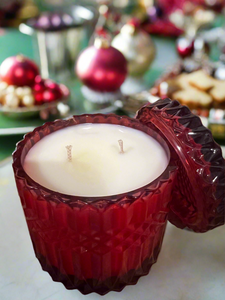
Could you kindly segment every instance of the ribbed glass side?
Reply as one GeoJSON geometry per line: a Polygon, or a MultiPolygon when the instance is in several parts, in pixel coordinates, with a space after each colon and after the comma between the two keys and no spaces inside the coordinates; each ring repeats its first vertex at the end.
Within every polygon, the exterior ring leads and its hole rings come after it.
{"type": "MultiPolygon", "coordinates": [[[[88,198],[65,195],[51,191],[41,186],[28,177],[24,171],[22,165],[25,156],[34,143],[38,142],[41,138],[55,130],[68,126],[74,125],[86,122],[93,123],[110,123],[123,125],[145,131],[150,134],[157,136],[151,129],[147,128],[136,120],[112,115],[89,115],[74,118],[68,121],[57,121],[53,123],[48,123],[27,135],[23,141],[19,143],[14,154],[14,170],[18,190],[26,218],[35,253],[42,266],[43,270],[48,271],[54,281],[60,281],[69,289],[78,289],[84,294],[96,292],[102,295],[112,290],[120,292],[126,285],[135,284],[140,277],[148,273],[153,263],[155,263],[159,254],[166,226],[172,187],[176,173],[176,169],[169,165],[162,175],[153,182],[143,188],[123,194],[106,197],[88,198]]],[[[159,135],[157,141],[164,143],[159,135]]]]}

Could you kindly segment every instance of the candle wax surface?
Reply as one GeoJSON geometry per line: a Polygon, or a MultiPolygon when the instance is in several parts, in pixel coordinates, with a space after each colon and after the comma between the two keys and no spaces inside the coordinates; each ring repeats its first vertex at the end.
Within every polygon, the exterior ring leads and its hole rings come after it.
{"type": "Polygon", "coordinates": [[[26,173],[35,181],[41,185],[51,190],[65,194],[79,196],[107,196],[119,194],[137,189],[151,182],[163,173],[168,164],[168,159],[165,151],[161,145],[154,139],[145,133],[135,129],[119,125],[103,124],[81,124],[62,129],[52,133],[42,139],[31,148],[25,158],[23,166],[26,173]],[[72,145],[72,161],[68,161],[68,155],[66,146],[72,145]],[[120,149],[118,140],[123,140],[124,153],[120,153],[120,149]]]}

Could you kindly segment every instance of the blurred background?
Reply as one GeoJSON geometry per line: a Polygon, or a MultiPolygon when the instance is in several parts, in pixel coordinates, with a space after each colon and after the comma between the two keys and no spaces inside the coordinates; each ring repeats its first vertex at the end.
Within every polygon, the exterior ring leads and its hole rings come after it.
{"type": "Polygon", "coordinates": [[[225,138],[225,0],[101,0],[0,0],[0,140],[1,146],[0,161],[11,155],[16,143],[26,132],[48,120],[67,117],[74,114],[102,112],[107,113],[113,112],[133,116],[144,103],[156,101],[159,97],[163,98],[168,97],[179,100],[183,104],[187,106],[202,118],[204,124],[212,130],[214,136],[220,144],[224,144],[225,138]],[[28,82],[30,71],[37,67],[32,83],[28,82]],[[19,73],[22,81],[18,82],[14,79],[19,73]]]}

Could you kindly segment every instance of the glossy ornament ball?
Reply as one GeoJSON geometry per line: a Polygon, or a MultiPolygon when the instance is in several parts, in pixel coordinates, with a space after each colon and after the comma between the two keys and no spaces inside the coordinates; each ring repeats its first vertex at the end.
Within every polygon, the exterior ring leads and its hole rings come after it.
{"type": "Polygon", "coordinates": [[[17,108],[19,105],[19,98],[14,94],[8,94],[6,95],[5,96],[5,105],[8,107],[13,108],[17,108]]]}
{"type": "Polygon", "coordinates": [[[36,92],[34,93],[35,103],[37,105],[42,105],[44,101],[43,92],[36,92]]]}
{"type": "Polygon", "coordinates": [[[1,80],[5,82],[9,85],[14,85],[19,87],[24,86],[31,86],[33,85],[35,81],[35,77],[39,74],[39,70],[37,66],[34,62],[27,58],[21,55],[20,55],[9,57],[3,61],[0,67],[0,76],[1,80]]]}
{"type": "Polygon", "coordinates": [[[130,76],[138,77],[143,75],[149,68],[154,59],[156,51],[154,44],[150,36],[138,28],[138,25],[132,24],[126,24],[121,30],[121,32],[114,38],[112,42],[112,46],[122,52],[128,62],[128,72],[130,76]]]}
{"type": "Polygon", "coordinates": [[[55,82],[49,79],[45,80],[45,88],[55,95],[56,100],[62,97],[62,92],[58,84],[55,82]]]}
{"type": "Polygon", "coordinates": [[[176,44],[176,49],[178,54],[181,58],[185,58],[191,56],[193,54],[194,50],[194,40],[188,37],[179,37],[176,44]]]}
{"type": "Polygon", "coordinates": [[[45,102],[49,102],[56,101],[58,98],[57,94],[53,91],[51,90],[46,90],[45,92],[44,90],[43,97],[43,101],[45,102]]]}
{"type": "Polygon", "coordinates": [[[96,91],[107,92],[113,92],[118,90],[124,81],[126,77],[127,73],[127,62],[125,58],[121,52],[111,46],[104,40],[97,38],[95,42],[94,46],[89,47],[82,52],[78,59],[75,70],[77,75],[82,82],[89,88],[96,91]]]}
{"type": "Polygon", "coordinates": [[[35,83],[33,89],[35,92],[43,92],[45,89],[45,85],[42,83],[35,83]]]}
{"type": "Polygon", "coordinates": [[[27,107],[31,107],[35,104],[35,100],[33,96],[34,95],[24,95],[24,96],[21,101],[22,105],[26,106],[27,107]]]}

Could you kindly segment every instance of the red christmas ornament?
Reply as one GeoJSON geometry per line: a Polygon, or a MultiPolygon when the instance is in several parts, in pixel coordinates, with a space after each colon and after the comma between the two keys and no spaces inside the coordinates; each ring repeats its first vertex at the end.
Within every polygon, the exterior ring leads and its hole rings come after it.
{"type": "Polygon", "coordinates": [[[44,83],[35,83],[34,87],[33,88],[34,91],[37,92],[43,92],[45,90],[45,86],[44,83]]]}
{"type": "Polygon", "coordinates": [[[3,61],[0,67],[0,76],[1,80],[5,82],[9,85],[22,86],[31,86],[33,85],[35,81],[35,77],[39,74],[39,70],[37,66],[34,62],[27,58],[21,55],[20,55],[9,57],[3,61]]]}
{"type": "Polygon", "coordinates": [[[37,75],[35,78],[35,83],[40,83],[44,85],[45,81],[40,75],[37,75]]]}
{"type": "Polygon", "coordinates": [[[58,99],[58,95],[52,90],[46,90],[45,92],[44,90],[43,97],[43,101],[45,102],[49,102],[56,101],[58,99]]]}
{"type": "Polygon", "coordinates": [[[127,62],[125,58],[121,52],[109,45],[107,41],[103,39],[97,38],[95,42],[94,46],[89,47],[83,51],[78,59],[76,66],[76,71],[77,75],[84,84],[90,89],[102,92],[113,92],[118,90],[124,81],[126,77],[127,73],[127,62]]]}
{"type": "Polygon", "coordinates": [[[194,40],[190,38],[186,37],[181,37],[177,39],[176,49],[178,54],[181,58],[185,58],[191,56],[193,54],[194,50],[194,40]]]}
{"type": "Polygon", "coordinates": [[[33,87],[34,93],[35,101],[37,105],[58,100],[63,97],[63,93],[59,85],[55,82],[49,79],[44,79],[39,75],[35,77],[35,83],[33,87]]]}
{"type": "Polygon", "coordinates": [[[36,105],[40,105],[43,104],[44,100],[43,96],[43,92],[36,92],[34,93],[35,103],[36,105]]]}
{"type": "Polygon", "coordinates": [[[58,84],[53,81],[49,79],[48,78],[45,82],[45,87],[53,93],[56,95],[54,96],[58,98],[57,99],[62,97],[62,92],[58,84]]]}

